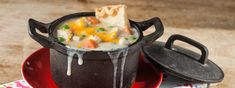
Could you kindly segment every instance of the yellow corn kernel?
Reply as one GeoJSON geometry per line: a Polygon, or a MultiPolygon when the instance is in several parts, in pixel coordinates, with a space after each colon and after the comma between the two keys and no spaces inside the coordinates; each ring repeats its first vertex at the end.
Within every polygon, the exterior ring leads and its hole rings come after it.
{"type": "Polygon", "coordinates": [[[82,44],[83,43],[78,43],[77,48],[81,48],[82,44]]]}
{"type": "Polygon", "coordinates": [[[80,33],[82,29],[74,22],[68,22],[68,24],[71,29],[71,31],[77,35],[80,34],[80,33]]]}
{"type": "Polygon", "coordinates": [[[85,30],[87,34],[91,35],[95,35],[95,30],[94,29],[96,28],[92,27],[88,27],[83,30],[85,30]]]}
{"type": "Polygon", "coordinates": [[[76,23],[78,26],[78,27],[82,28],[86,27],[87,24],[86,23],[84,19],[81,18],[77,20],[76,23]]]}
{"type": "Polygon", "coordinates": [[[84,43],[87,39],[83,39],[82,41],[77,44],[77,48],[81,48],[84,43]]]}
{"type": "Polygon", "coordinates": [[[115,36],[116,33],[109,34],[103,33],[97,33],[96,35],[104,42],[109,42],[118,43],[119,39],[117,37],[115,38],[113,37],[112,39],[112,36],[115,36]]]}
{"type": "Polygon", "coordinates": [[[67,41],[67,43],[70,43],[73,35],[71,32],[68,36],[67,41]]]}
{"type": "Polygon", "coordinates": [[[109,34],[109,37],[113,39],[117,38],[117,32],[113,32],[109,34]]]}

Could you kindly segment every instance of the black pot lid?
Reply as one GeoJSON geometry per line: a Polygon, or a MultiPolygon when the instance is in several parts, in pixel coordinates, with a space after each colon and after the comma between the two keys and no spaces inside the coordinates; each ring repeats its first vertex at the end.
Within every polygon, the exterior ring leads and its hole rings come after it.
{"type": "Polygon", "coordinates": [[[224,78],[224,74],[222,70],[214,63],[210,60],[208,58],[208,52],[207,48],[203,45],[191,39],[181,35],[172,35],[168,40],[166,43],[160,42],[154,42],[153,44],[147,45],[143,47],[143,51],[145,55],[146,58],[155,65],[158,66],[162,67],[163,70],[170,74],[189,81],[205,82],[210,83],[220,82],[224,78]],[[173,44],[175,40],[179,40],[187,43],[192,45],[196,47],[200,50],[202,54],[200,56],[199,54],[187,49],[174,45],[173,44]]]}

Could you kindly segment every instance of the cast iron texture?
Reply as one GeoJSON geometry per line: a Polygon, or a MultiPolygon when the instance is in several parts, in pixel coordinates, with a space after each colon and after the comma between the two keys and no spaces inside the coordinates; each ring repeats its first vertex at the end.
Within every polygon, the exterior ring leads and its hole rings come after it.
{"type": "MultiPolygon", "coordinates": [[[[58,42],[56,35],[56,31],[58,26],[65,21],[74,18],[85,16],[93,16],[96,14],[93,12],[82,12],[68,15],[60,18],[56,20],[51,23],[45,24],[29,18],[29,35],[35,40],[40,43],[43,47],[50,48],[50,61],[52,76],[57,85],[62,88],[112,88],[113,73],[114,71],[112,63],[106,51],[92,51],[85,53],[83,58],[84,60],[84,65],[77,65],[77,56],[73,56],[72,69],[72,76],[66,76],[67,66],[67,49],[64,44],[58,42]],[[48,33],[49,37],[42,36],[36,32],[36,29],[43,33],[48,33]]],[[[135,22],[130,20],[131,26],[135,28],[138,32],[140,36],[138,40],[134,43],[128,46],[129,50],[126,61],[125,65],[124,76],[124,81],[123,88],[128,88],[131,86],[135,79],[139,56],[142,46],[151,43],[160,37],[163,33],[164,29],[160,19],[156,17],[149,20],[141,22],[135,22]],[[154,32],[144,37],[142,31],[144,31],[153,25],[154,25],[156,29],[154,32]]],[[[121,57],[119,57],[119,63],[117,79],[118,80],[120,79],[120,65],[121,57]]],[[[118,88],[120,83],[121,82],[117,81],[117,88],[118,88]]]]}
{"type": "Polygon", "coordinates": [[[157,66],[160,66],[168,73],[178,77],[184,79],[191,81],[204,82],[211,83],[220,82],[224,78],[224,74],[222,70],[214,63],[208,59],[208,51],[206,47],[198,42],[184,36],[175,34],[171,36],[166,43],[160,42],[155,42],[151,45],[150,45],[143,47],[143,51],[144,51],[146,57],[153,63],[157,66]],[[187,43],[196,47],[201,50],[201,55],[190,50],[177,46],[173,45],[173,44],[175,40],[179,40],[187,43]]]}

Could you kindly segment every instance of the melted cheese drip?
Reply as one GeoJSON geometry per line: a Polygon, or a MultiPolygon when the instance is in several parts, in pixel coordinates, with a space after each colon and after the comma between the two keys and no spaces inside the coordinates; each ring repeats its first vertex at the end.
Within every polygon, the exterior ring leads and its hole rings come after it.
{"type": "Polygon", "coordinates": [[[113,78],[113,88],[116,88],[117,84],[116,86],[117,82],[116,84],[117,77],[117,73],[118,63],[118,59],[121,53],[123,54],[122,58],[121,59],[122,63],[121,61],[121,71],[120,75],[121,73],[120,84],[120,88],[122,88],[123,84],[123,77],[125,64],[126,58],[128,51],[128,47],[127,49],[123,49],[118,51],[110,52],[108,52],[108,54],[110,57],[114,67],[113,78]]]}
{"type": "Polygon", "coordinates": [[[68,61],[67,66],[68,64],[67,69],[67,75],[70,76],[71,75],[71,71],[73,56],[76,55],[78,56],[78,65],[82,65],[83,63],[83,56],[86,52],[87,51],[83,51],[72,49],[74,48],[66,47],[68,48],[67,51],[68,58],[66,59],[68,59],[67,63],[68,61]]]}
{"type": "Polygon", "coordinates": [[[108,42],[117,43],[119,42],[119,38],[115,38],[111,37],[117,35],[116,32],[106,33],[108,32],[97,32],[95,29],[100,27],[94,26],[86,26],[88,27],[81,26],[77,26],[79,25],[74,22],[69,22],[68,25],[72,28],[72,32],[76,35],[78,36],[82,34],[86,34],[87,36],[94,35],[98,36],[103,42],[108,42]]]}
{"type": "Polygon", "coordinates": [[[68,61],[67,65],[68,63],[67,70],[67,75],[70,76],[71,74],[71,69],[73,57],[74,53],[73,52],[69,52],[71,53],[68,53],[68,59],[67,63],[68,61]]]}
{"type": "Polygon", "coordinates": [[[126,59],[126,57],[128,53],[128,49],[121,51],[123,52],[123,56],[121,64],[121,76],[120,80],[121,84],[120,82],[120,88],[122,88],[123,84],[123,80],[124,70],[126,59]]]}

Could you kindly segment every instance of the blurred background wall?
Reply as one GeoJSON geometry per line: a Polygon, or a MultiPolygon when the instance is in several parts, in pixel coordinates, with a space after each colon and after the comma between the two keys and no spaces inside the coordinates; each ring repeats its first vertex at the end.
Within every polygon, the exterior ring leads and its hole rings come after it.
{"type": "Polygon", "coordinates": [[[147,19],[151,17],[158,16],[162,18],[166,26],[179,27],[187,28],[190,27],[218,28],[229,29],[235,29],[235,0],[1,0],[1,10],[9,10],[5,11],[11,14],[18,9],[20,12],[22,9],[22,13],[25,11],[31,11],[32,15],[36,13],[35,11],[43,11],[49,10],[48,14],[53,14],[53,16],[61,16],[65,14],[78,12],[81,11],[93,11],[95,7],[111,4],[116,4],[123,3],[127,5],[129,14],[131,19],[140,20],[147,19]]]}

